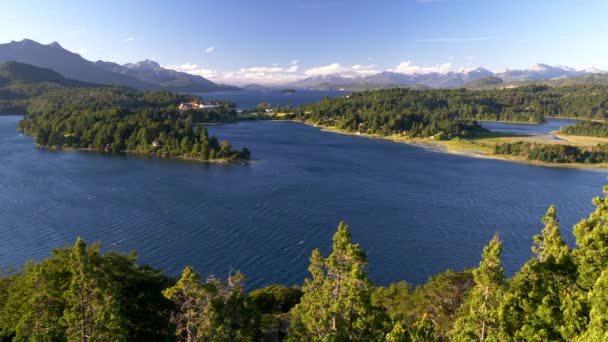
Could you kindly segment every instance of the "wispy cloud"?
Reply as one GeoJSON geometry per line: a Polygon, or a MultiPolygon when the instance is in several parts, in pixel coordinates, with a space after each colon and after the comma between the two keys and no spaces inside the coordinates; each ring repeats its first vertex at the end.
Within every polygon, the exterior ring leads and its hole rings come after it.
{"type": "Polygon", "coordinates": [[[215,51],[215,47],[213,46],[211,46],[206,49],[205,50],[206,53],[210,53],[214,51],[215,51]]]}
{"type": "Polygon", "coordinates": [[[87,32],[86,28],[85,27],[81,27],[76,29],[75,29],[71,32],[77,34],[82,34],[87,32]]]}
{"type": "Polygon", "coordinates": [[[327,65],[323,66],[319,66],[311,68],[305,71],[304,74],[308,76],[323,75],[333,74],[343,72],[345,68],[340,64],[338,63],[334,63],[327,65]]]}
{"type": "Polygon", "coordinates": [[[294,66],[287,68],[280,67],[276,66],[269,67],[263,66],[259,66],[257,67],[241,68],[239,71],[243,73],[270,73],[291,72],[295,72],[298,70],[298,66],[294,66]]]}
{"type": "Polygon", "coordinates": [[[278,65],[245,67],[235,71],[218,71],[205,68],[193,63],[187,63],[176,65],[168,65],[163,67],[170,69],[189,73],[207,78],[217,82],[239,84],[255,83],[276,84],[290,82],[294,81],[302,77],[301,73],[297,73],[299,66],[293,65],[283,67],[278,65]]]}
{"type": "Polygon", "coordinates": [[[305,71],[303,75],[310,76],[314,76],[334,74],[341,74],[342,76],[349,77],[368,75],[374,74],[380,71],[376,69],[377,65],[373,64],[365,65],[360,65],[360,64],[349,66],[343,65],[339,63],[332,63],[332,64],[310,68],[305,71]]]}
{"type": "Polygon", "coordinates": [[[495,36],[481,36],[477,37],[445,37],[435,38],[417,39],[416,42],[419,43],[449,43],[470,42],[481,41],[494,40],[498,38],[495,36]]]}
{"type": "Polygon", "coordinates": [[[128,37],[124,39],[124,42],[128,43],[129,42],[135,41],[135,38],[133,37],[128,37]]]}
{"type": "Polygon", "coordinates": [[[299,62],[299,60],[297,59],[295,59],[291,61],[290,62],[289,64],[293,66],[297,65],[299,62]]]}
{"type": "Polygon", "coordinates": [[[406,74],[419,74],[435,72],[440,73],[446,73],[452,69],[452,62],[447,63],[439,64],[432,66],[419,66],[415,65],[412,61],[403,61],[393,69],[388,69],[391,71],[406,74]]]}

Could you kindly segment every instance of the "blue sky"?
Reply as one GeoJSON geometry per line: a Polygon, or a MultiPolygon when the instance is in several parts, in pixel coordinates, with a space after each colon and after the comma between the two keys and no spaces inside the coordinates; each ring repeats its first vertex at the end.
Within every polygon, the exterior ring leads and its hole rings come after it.
{"type": "Polygon", "coordinates": [[[153,58],[162,65],[203,75],[214,80],[239,83],[257,81],[269,83],[289,80],[311,75],[338,72],[348,75],[363,75],[384,70],[408,72],[458,70],[462,68],[484,67],[494,71],[522,68],[538,62],[554,65],[608,69],[608,19],[608,1],[602,0],[358,0],[178,0],[174,1],[112,0],[97,1],[55,0],[8,0],[2,2],[0,16],[0,42],[30,38],[46,44],[55,41],[91,60],[107,60],[124,63],[153,58]]]}

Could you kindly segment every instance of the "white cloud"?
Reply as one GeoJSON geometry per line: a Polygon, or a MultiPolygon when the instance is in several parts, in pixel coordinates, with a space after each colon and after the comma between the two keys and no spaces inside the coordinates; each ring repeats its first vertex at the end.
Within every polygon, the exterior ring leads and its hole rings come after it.
{"type": "Polygon", "coordinates": [[[257,83],[274,84],[285,83],[294,81],[303,77],[297,73],[298,66],[294,65],[290,67],[270,66],[265,66],[243,67],[238,70],[222,72],[205,68],[193,63],[183,63],[185,64],[167,65],[165,68],[201,76],[210,79],[215,82],[237,84],[257,83]]]}
{"type": "Polygon", "coordinates": [[[451,70],[452,66],[451,62],[427,67],[414,65],[412,61],[403,61],[393,69],[389,69],[390,71],[407,74],[418,74],[434,72],[441,73],[446,73],[451,70]]]}
{"type": "Polygon", "coordinates": [[[241,68],[240,71],[242,73],[272,73],[283,72],[284,70],[283,68],[279,67],[265,67],[261,66],[263,67],[259,67],[241,68]]]}
{"type": "Polygon", "coordinates": [[[206,53],[210,53],[214,51],[215,51],[215,47],[213,46],[211,46],[206,49],[205,50],[206,53]]]}
{"type": "Polygon", "coordinates": [[[135,38],[133,37],[128,37],[124,39],[124,42],[130,42],[135,41],[135,38]]]}
{"type": "Polygon", "coordinates": [[[471,56],[465,56],[464,59],[469,60],[471,60],[475,57],[471,56]]]}
{"type": "Polygon", "coordinates": [[[314,67],[307,70],[303,73],[307,76],[314,76],[334,74],[339,74],[346,77],[350,77],[370,75],[378,73],[377,66],[376,64],[362,65],[358,64],[350,66],[345,66],[338,63],[334,63],[329,65],[321,66],[314,67]]]}
{"type": "Polygon", "coordinates": [[[341,64],[337,63],[333,63],[328,65],[311,68],[305,71],[304,74],[309,76],[324,75],[339,73],[345,70],[345,69],[341,64]]]}
{"type": "Polygon", "coordinates": [[[87,31],[85,27],[81,27],[79,28],[75,29],[71,32],[73,33],[80,34],[86,33],[87,31]]]}
{"type": "Polygon", "coordinates": [[[188,63],[179,65],[175,64],[176,65],[167,65],[163,68],[189,73],[189,74],[198,75],[207,78],[213,78],[217,77],[221,74],[214,70],[200,67],[196,64],[188,63]]]}
{"type": "Polygon", "coordinates": [[[295,59],[291,61],[290,62],[289,64],[293,66],[297,65],[299,62],[299,60],[297,59],[295,59]]]}

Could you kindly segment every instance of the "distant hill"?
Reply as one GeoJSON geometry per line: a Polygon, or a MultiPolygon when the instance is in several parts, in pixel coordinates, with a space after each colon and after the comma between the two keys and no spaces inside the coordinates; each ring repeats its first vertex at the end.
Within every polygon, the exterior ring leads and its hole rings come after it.
{"type": "Polygon", "coordinates": [[[462,85],[463,88],[472,89],[478,89],[490,87],[502,84],[504,83],[502,79],[498,77],[492,76],[488,76],[483,78],[467,82],[462,85]]]}
{"type": "Polygon", "coordinates": [[[133,77],[145,82],[154,84],[173,91],[180,92],[203,92],[223,90],[237,90],[240,88],[232,86],[219,85],[200,76],[163,68],[156,61],[148,60],[135,63],[120,65],[116,63],[100,61],[94,62],[97,66],[108,71],[115,73],[133,77]]]}
{"type": "Polygon", "coordinates": [[[492,75],[491,71],[481,68],[468,71],[441,73],[436,72],[409,74],[387,71],[381,72],[373,75],[365,76],[347,77],[337,74],[314,76],[310,77],[291,83],[285,86],[297,88],[318,89],[366,90],[399,87],[432,88],[444,88],[459,87],[467,82],[492,75]]]}
{"type": "Polygon", "coordinates": [[[55,83],[63,86],[76,87],[82,87],[93,86],[94,84],[67,79],[57,72],[50,69],[38,67],[32,65],[11,61],[1,64],[0,65],[0,86],[5,86],[9,85],[13,82],[46,82],[55,83]]]}
{"type": "Polygon", "coordinates": [[[599,70],[584,70],[565,67],[551,66],[541,63],[537,63],[525,69],[517,70],[508,70],[501,73],[498,73],[494,76],[501,78],[505,83],[520,82],[543,80],[549,80],[559,78],[563,78],[574,77],[597,72],[599,70]]]}
{"type": "MultiPolygon", "coordinates": [[[[546,81],[561,83],[569,83],[563,80],[598,74],[601,70],[593,69],[579,69],[567,67],[551,66],[544,64],[535,64],[525,69],[515,70],[509,70],[499,73],[495,73],[483,68],[479,68],[471,70],[452,71],[443,73],[435,72],[402,73],[391,71],[386,71],[371,75],[348,77],[338,74],[314,76],[284,85],[288,87],[311,89],[330,89],[363,90],[403,87],[454,88],[464,87],[472,89],[505,86],[513,87],[546,81]],[[503,82],[498,82],[499,78],[503,82]]],[[[593,77],[584,82],[602,82],[601,80],[593,77]]]]}
{"type": "Polygon", "coordinates": [[[11,114],[24,112],[27,104],[27,99],[43,94],[49,91],[69,87],[69,88],[76,87],[80,88],[93,87],[99,87],[99,85],[73,80],[67,79],[55,71],[48,69],[11,61],[6,63],[0,64],[0,114],[7,113],[11,114]]]}
{"type": "Polygon", "coordinates": [[[177,92],[205,92],[230,89],[238,89],[234,87],[218,85],[200,76],[192,75],[162,68],[156,62],[148,61],[121,66],[115,63],[99,61],[95,63],[85,59],[78,54],[68,51],[56,42],[46,45],[27,39],[20,41],[15,41],[5,44],[0,44],[0,62],[15,61],[54,70],[69,79],[98,84],[127,86],[140,90],[158,90],[165,89],[177,92]]]}

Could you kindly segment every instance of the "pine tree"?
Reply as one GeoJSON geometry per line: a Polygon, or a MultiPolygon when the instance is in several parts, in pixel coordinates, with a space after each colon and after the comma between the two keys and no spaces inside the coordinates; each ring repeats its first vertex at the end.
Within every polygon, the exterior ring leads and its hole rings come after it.
{"type": "Polygon", "coordinates": [[[401,323],[397,322],[393,325],[393,329],[386,335],[385,340],[387,342],[408,342],[410,341],[410,337],[408,331],[404,329],[401,323]]]}
{"type": "Polygon", "coordinates": [[[576,267],[573,261],[572,254],[560,232],[555,206],[551,206],[542,220],[544,227],[540,235],[536,235],[533,239],[535,244],[532,249],[536,256],[526,262],[520,271],[511,281],[501,304],[502,337],[506,340],[513,340],[517,341],[522,339],[543,340],[570,340],[580,333],[580,325],[584,326],[584,310],[573,302],[578,298],[579,292],[575,284],[576,274],[576,267]]]}
{"type": "Polygon", "coordinates": [[[456,322],[452,336],[455,341],[497,341],[499,325],[498,314],[499,303],[503,293],[505,280],[504,275],[504,268],[501,262],[500,258],[502,251],[502,243],[496,234],[484,249],[479,267],[473,271],[475,285],[469,294],[466,301],[461,308],[462,313],[456,322]]]}
{"type": "Polygon", "coordinates": [[[592,290],[588,295],[588,299],[591,306],[590,315],[590,321],[587,330],[580,340],[582,341],[595,342],[599,342],[608,341],[608,268],[601,273],[592,290]]]}
{"type": "MultiPolygon", "coordinates": [[[[608,196],[594,198],[592,203],[596,206],[596,210],[586,219],[581,220],[574,228],[574,234],[576,238],[577,248],[574,253],[578,267],[578,285],[587,290],[591,290],[603,270],[608,267],[608,196]]],[[[608,194],[608,185],[603,190],[605,194],[608,194]]]]}
{"type": "Polygon", "coordinates": [[[431,342],[436,341],[434,326],[433,322],[430,320],[429,315],[425,313],[420,320],[415,323],[412,328],[410,332],[410,340],[413,342],[431,342]]]}
{"type": "Polygon", "coordinates": [[[126,333],[123,318],[120,314],[118,305],[115,299],[115,285],[106,283],[103,278],[104,270],[100,267],[99,256],[99,245],[93,245],[89,249],[83,240],[78,238],[71,252],[70,257],[71,282],[68,290],[65,294],[66,306],[63,317],[67,328],[67,334],[68,340],[77,341],[94,341],[105,340],[120,341],[125,340],[126,333]]]}
{"type": "Polygon", "coordinates": [[[209,330],[216,328],[208,321],[211,314],[211,297],[201,283],[199,274],[194,271],[191,267],[186,267],[183,271],[181,277],[174,286],[163,291],[163,295],[174,303],[176,307],[171,319],[176,328],[176,336],[181,340],[190,342],[199,341],[204,334],[205,328],[209,330]]]}
{"type": "Polygon", "coordinates": [[[352,243],[352,237],[348,227],[345,223],[340,223],[338,229],[333,238],[333,250],[329,257],[324,260],[318,250],[313,251],[309,270],[313,279],[307,279],[303,288],[303,296],[299,304],[294,307],[292,311],[293,318],[289,338],[294,341],[305,340],[328,340],[341,341],[372,340],[380,338],[384,335],[381,331],[377,330],[378,314],[371,303],[371,294],[373,287],[365,272],[367,261],[365,253],[361,250],[360,246],[352,243]]]}

